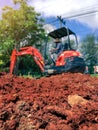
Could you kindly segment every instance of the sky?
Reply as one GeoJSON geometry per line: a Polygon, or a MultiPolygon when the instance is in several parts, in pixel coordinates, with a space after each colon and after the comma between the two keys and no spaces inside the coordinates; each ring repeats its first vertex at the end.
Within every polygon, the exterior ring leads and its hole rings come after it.
{"type": "MultiPolygon", "coordinates": [[[[84,37],[88,34],[93,33],[97,35],[98,33],[98,0],[64,0],[29,0],[28,4],[31,6],[35,7],[35,10],[40,13],[41,13],[42,17],[44,17],[45,21],[45,26],[47,26],[48,24],[49,31],[54,28],[58,28],[60,26],[59,21],[57,17],[57,16],[61,16],[66,23],[66,27],[67,26],[73,30],[78,36],[79,37],[84,37]]],[[[6,5],[10,5],[10,6],[14,7],[12,0],[0,0],[0,13],[1,11],[2,13],[1,8],[6,5]]]]}

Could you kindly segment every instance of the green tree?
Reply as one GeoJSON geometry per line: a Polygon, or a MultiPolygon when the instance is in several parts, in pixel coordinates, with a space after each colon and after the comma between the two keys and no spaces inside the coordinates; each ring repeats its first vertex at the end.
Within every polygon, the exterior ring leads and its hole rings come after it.
{"type": "Polygon", "coordinates": [[[13,0],[14,4],[17,5],[18,5],[18,9],[14,9],[11,7],[7,6],[3,8],[2,20],[1,21],[2,29],[1,27],[3,38],[10,37],[12,38],[10,39],[14,39],[14,43],[18,49],[19,47],[20,49],[20,43],[24,41],[25,40],[29,41],[28,45],[29,44],[33,44],[35,43],[42,38],[43,34],[42,31],[43,33],[42,24],[42,20],[43,19],[39,18],[40,14],[36,13],[33,7],[28,6],[27,2],[25,1],[27,0],[13,0]],[[32,42],[32,43],[30,42],[31,40],[32,42]]]}
{"type": "Polygon", "coordinates": [[[81,47],[81,51],[82,53],[86,63],[89,68],[89,72],[92,73],[93,73],[93,66],[96,64],[97,60],[97,49],[98,49],[96,45],[96,39],[94,35],[87,35],[83,40],[81,47]]]}
{"type": "Polygon", "coordinates": [[[44,38],[43,22],[44,22],[42,18],[41,18],[39,13],[35,12],[34,8],[30,6],[28,6],[27,1],[28,0],[13,0],[14,3],[17,8],[17,9],[7,6],[6,5],[3,9],[2,18],[0,21],[0,49],[1,57],[3,60],[5,65],[9,62],[11,53],[13,48],[16,47],[18,49],[23,46],[35,45],[44,38]]]}

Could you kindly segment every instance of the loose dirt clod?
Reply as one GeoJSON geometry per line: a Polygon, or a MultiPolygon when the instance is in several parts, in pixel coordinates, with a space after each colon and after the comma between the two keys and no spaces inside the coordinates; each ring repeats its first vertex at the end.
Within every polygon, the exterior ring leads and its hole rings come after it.
{"type": "Polygon", "coordinates": [[[83,105],[87,103],[89,101],[86,100],[82,97],[76,94],[74,95],[69,95],[68,98],[68,102],[71,106],[78,105],[83,105]]]}
{"type": "Polygon", "coordinates": [[[98,130],[98,78],[92,77],[89,75],[82,74],[78,73],[72,74],[73,73],[68,73],[56,75],[49,77],[43,77],[39,79],[31,79],[19,77],[12,75],[4,73],[0,73],[0,130],[54,130],[98,130]]]}

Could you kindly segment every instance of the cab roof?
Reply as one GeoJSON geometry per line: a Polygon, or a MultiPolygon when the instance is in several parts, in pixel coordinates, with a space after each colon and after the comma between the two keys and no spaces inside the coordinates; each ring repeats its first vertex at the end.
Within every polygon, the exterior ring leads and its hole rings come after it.
{"type": "Polygon", "coordinates": [[[75,35],[75,33],[68,28],[64,27],[62,27],[53,31],[48,34],[49,36],[55,39],[57,38],[61,38],[65,36],[68,36],[68,34],[71,35],[75,35]]]}

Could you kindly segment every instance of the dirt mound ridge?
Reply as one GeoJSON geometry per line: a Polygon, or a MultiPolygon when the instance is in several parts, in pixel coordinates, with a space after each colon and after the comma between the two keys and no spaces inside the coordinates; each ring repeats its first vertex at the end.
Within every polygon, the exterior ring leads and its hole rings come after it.
{"type": "Polygon", "coordinates": [[[98,130],[98,78],[92,77],[89,76],[91,75],[86,75],[78,73],[74,74],[68,73],[53,76],[49,77],[43,77],[37,80],[33,79],[23,78],[8,74],[4,73],[0,73],[0,130],[44,130],[42,129],[49,130],[98,130]]]}

